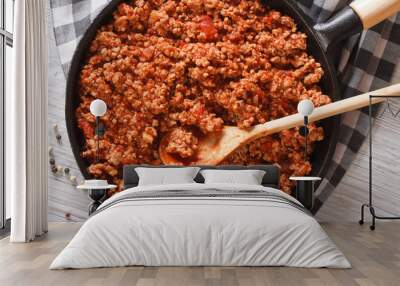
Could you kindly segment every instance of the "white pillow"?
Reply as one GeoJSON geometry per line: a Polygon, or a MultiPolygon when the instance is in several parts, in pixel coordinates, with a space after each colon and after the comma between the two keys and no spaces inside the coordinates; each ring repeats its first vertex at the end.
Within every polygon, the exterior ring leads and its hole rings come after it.
{"type": "Polygon", "coordinates": [[[195,183],[194,179],[201,168],[197,167],[193,167],[173,168],[154,168],[138,167],[134,169],[138,175],[139,179],[138,185],[140,186],[155,185],[174,184],[195,183]]]}
{"type": "Polygon", "coordinates": [[[262,170],[224,170],[206,169],[206,170],[199,171],[204,178],[206,184],[213,183],[225,183],[242,184],[257,185],[261,185],[264,176],[266,172],[262,170]]]}

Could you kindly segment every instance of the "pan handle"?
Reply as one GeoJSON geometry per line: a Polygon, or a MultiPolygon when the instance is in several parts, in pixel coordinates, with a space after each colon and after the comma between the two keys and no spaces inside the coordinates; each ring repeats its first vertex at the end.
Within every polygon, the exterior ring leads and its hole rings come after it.
{"type": "Polygon", "coordinates": [[[327,52],[329,48],[347,38],[373,26],[399,11],[400,11],[400,0],[356,0],[337,13],[326,22],[317,24],[313,27],[319,37],[323,49],[327,52]]]}
{"type": "Polygon", "coordinates": [[[380,0],[378,1],[374,0],[370,1],[362,0],[356,0],[349,5],[357,14],[361,20],[363,25],[363,29],[367,29],[379,23],[385,19],[400,11],[400,0],[380,0]]]}

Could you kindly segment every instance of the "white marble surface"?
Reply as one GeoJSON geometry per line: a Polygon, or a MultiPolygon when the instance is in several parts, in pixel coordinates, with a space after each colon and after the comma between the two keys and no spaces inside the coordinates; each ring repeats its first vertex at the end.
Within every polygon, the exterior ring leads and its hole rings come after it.
{"type": "MultiPolygon", "coordinates": [[[[80,172],[74,159],[67,135],[65,121],[65,94],[66,80],[62,70],[55,43],[54,34],[52,28],[50,9],[48,15],[49,61],[49,85],[48,89],[49,93],[48,108],[49,112],[48,116],[49,124],[48,136],[50,145],[53,149],[54,157],[57,165],[63,168],[69,167],[71,176],[76,176],[77,184],[84,182],[80,172]],[[59,142],[55,137],[56,135],[54,128],[54,124],[57,124],[59,132],[62,138],[59,142]]],[[[55,175],[51,171],[49,166],[49,221],[64,221],[68,220],[79,221],[85,220],[88,216],[88,206],[90,201],[85,190],[78,190],[65,173],[61,172],[55,175]]]]}
{"type": "MultiPolygon", "coordinates": [[[[377,206],[387,210],[384,212],[377,211],[381,214],[391,214],[400,213],[400,116],[396,120],[385,114],[381,119],[377,120],[373,130],[374,146],[374,178],[375,202],[377,206]]],[[[76,176],[79,185],[83,180],[77,166],[70,147],[66,131],[64,111],[65,103],[65,90],[66,80],[60,65],[51,24],[51,17],[49,13],[49,123],[49,143],[53,148],[57,165],[70,168],[71,175],[76,176]],[[53,128],[53,124],[57,124],[59,131],[62,136],[61,142],[57,142],[53,128]]],[[[318,219],[322,221],[359,221],[361,203],[367,202],[368,196],[368,141],[366,141],[337,188],[325,203],[317,215],[318,219]]],[[[90,201],[85,190],[77,190],[65,174],[54,175],[49,169],[49,221],[64,221],[68,220],[81,221],[87,219],[87,207],[90,201]]],[[[400,82],[400,70],[397,70],[392,82],[400,82]]],[[[396,105],[400,108],[400,104],[396,105]]]]}
{"type": "Polygon", "coordinates": [[[297,181],[318,181],[322,179],[320,177],[304,176],[293,176],[289,178],[290,180],[297,181]]]}

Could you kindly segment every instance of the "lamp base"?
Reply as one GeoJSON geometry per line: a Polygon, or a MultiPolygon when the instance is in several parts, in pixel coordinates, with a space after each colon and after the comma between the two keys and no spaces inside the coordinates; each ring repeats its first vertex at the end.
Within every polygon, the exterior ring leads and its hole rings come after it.
{"type": "Polygon", "coordinates": [[[304,137],[309,135],[309,131],[308,127],[304,126],[301,126],[299,129],[299,134],[304,137]]]}

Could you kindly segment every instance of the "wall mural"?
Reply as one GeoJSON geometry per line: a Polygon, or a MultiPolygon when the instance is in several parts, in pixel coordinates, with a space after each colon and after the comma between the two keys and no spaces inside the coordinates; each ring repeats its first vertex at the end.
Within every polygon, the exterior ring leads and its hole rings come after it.
{"type": "MultiPolygon", "coordinates": [[[[223,1],[215,1],[204,7],[196,7],[183,1],[169,1],[167,5],[158,5],[152,1],[136,1],[135,4],[122,2],[107,21],[98,28],[92,41],[79,47],[85,49],[85,58],[80,70],[76,88],[79,103],[74,111],[78,130],[72,128],[69,132],[79,132],[84,136],[75,147],[85,162],[89,175],[98,178],[107,178],[121,187],[122,166],[128,164],[163,164],[159,152],[160,140],[167,135],[165,151],[179,160],[189,164],[195,156],[201,136],[212,133],[217,137],[224,125],[237,126],[244,129],[274,119],[297,113],[297,105],[300,100],[307,98],[312,100],[316,107],[332,102],[330,98],[321,91],[320,82],[324,72],[321,66],[307,50],[306,35],[298,29],[293,19],[260,3],[251,1],[241,1],[240,5],[231,5],[228,9],[223,1]],[[106,130],[101,138],[99,160],[96,156],[95,117],[89,112],[90,103],[95,99],[104,99],[108,108],[107,113],[100,119],[106,130]],[[211,19],[210,15],[218,9],[225,17],[211,19]]],[[[222,164],[278,164],[281,168],[281,188],[290,194],[293,184],[288,178],[292,175],[306,175],[311,173],[312,163],[304,158],[304,136],[295,128],[253,141],[230,155],[222,164]]],[[[315,142],[324,140],[324,129],[310,123],[310,156],[315,142]]]]}
{"type": "MultiPolygon", "coordinates": [[[[395,48],[374,31],[368,31],[360,44],[355,37],[346,42],[346,52],[342,58],[343,88],[339,98],[331,91],[325,63],[309,43],[310,34],[292,14],[264,6],[261,2],[244,0],[208,1],[160,1],[84,0],[72,3],[49,0],[53,18],[54,43],[58,60],[50,59],[50,70],[55,70],[48,85],[54,92],[49,105],[50,117],[50,142],[53,147],[50,165],[53,206],[58,217],[60,210],[66,211],[65,217],[86,217],[86,193],[78,194],[75,187],[84,178],[104,178],[120,186],[114,191],[122,191],[122,166],[126,164],[164,164],[159,153],[160,142],[164,138],[166,153],[184,164],[190,164],[196,161],[197,152],[205,136],[218,135],[225,126],[235,126],[244,129],[295,113],[298,102],[308,97],[317,107],[338,99],[350,97],[364,91],[376,89],[388,84],[393,71],[376,66],[374,77],[369,73],[369,82],[362,81],[366,62],[380,63],[372,60],[372,53],[359,53],[346,64],[355,46],[370,52],[378,41],[385,49],[381,58],[389,59],[395,48]],[[100,120],[106,132],[100,139],[99,159],[96,153],[95,118],[90,112],[89,107],[94,98],[106,101],[108,111],[100,120]],[[67,79],[66,94],[64,88],[65,78],[58,74],[62,67],[67,79]],[[73,205],[71,212],[63,206],[73,205]],[[61,63],[56,69],[51,65],[61,63]],[[65,109],[65,119],[60,108],[65,109]]],[[[325,177],[319,190],[321,200],[316,202],[318,209],[339,183],[366,135],[367,119],[355,112],[346,114],[341,126],[337,118],[324,120],[310,126],[308,158],[303,157],[305,137],[295,128],[253,141],[238,149],[219,164],[276,164],[280,166],[282,190],[289,193],[294,189],[289,176],[313,174],[325,177]],[[342,148],[338,154],[333,152],[339,139],[342,148]]],[[[310,5],[309,1],[299,0],[295,9],[303,9],[315,21],[324,21],[342,7],[339,0],[331,1],[322,14],[313,14],[304,5],[310,5]]],[[[387,33],[395,34],[395,26],[384,22],[387,33]]],[[[266,5],[279,5],[279,1],[269,0],[266,5]]],[[[329,54],[330,59],[341,56],[338,52],[329,54]]]]}

